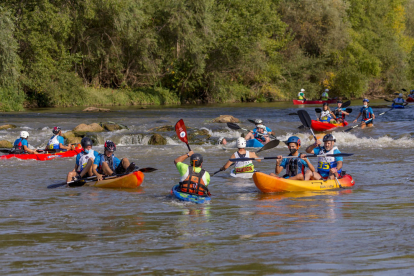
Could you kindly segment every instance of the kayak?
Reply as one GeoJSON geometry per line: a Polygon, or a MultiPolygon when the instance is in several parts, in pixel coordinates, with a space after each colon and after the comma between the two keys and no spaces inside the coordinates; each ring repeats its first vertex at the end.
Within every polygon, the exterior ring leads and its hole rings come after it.
{"type": "Polygon", "coordinates": [[[311,126],[314,131],[321,131],[332,130],[339,127],[344,127],[348,125],[348,122],[344,121],[343,123],[333,124],[325,122],[315,121],[317,120],[312,120],[311,126]]]}
{"type": "Polygon", "coordinates": [[[246,143],[246,147],[262,147],[265,145],[258,140],[256,139],[249,139],[251,140],[247,140],[246,143]]]}
{"type": "Polygon", "coordinates": [[[408,102],[414,102],[414,98],[409,97],[405,100],[408,102]]]}
{"type": "MultiPolygon", "coordinates": [[[[264,193],[287,192],[312,191],[328,190],[342,188],[337,185],[336,180],[311,180],[307,181],[299,180],[291,180],[283,178],[271,176],[260,172],[256,172],[253,176],[254,183],[259,190],[264,193]]],[[[355,183],[351,175],[346,175],[338,180],[342,187],[348,188],[354,186],[355,183]]]]}
{"type": "Polygon", "coordinates": [[[184,193],[178,190],[179,185],[176,185],[172,188],[171,193],[171,194],[181,201],[186,201],[195,203],[200,204],[207,203],[205,202],[210,202],[211,198],[208,196],[195,195],[193,194],[184,193]]]}
{"type": "Polygon", "coordinates": [[[242,178],[247,179],[252,178],[252,177],[254,173],[255,172],[245,173],[238,173],[236,174],[234,169],[230,172],[230,176],[233,177],[238,178],[242,178]]]}
{"type": "Polygon", "coordinates": [[[0,159],[5,159],[16,158],[26,160],[33,160],[44,161],[53,159],[58,158],[62,158],[73,157],[75,156],[83,150],[79,149],[76,149],[74,150],[70,150],[66,151],[49,153],[29,154],[9,154],[1,156],[0,155],[0,159]]]}
{"type": "Polygon", "coordinates": [[[396,105],[392,104],[390,107],[396,109],[404,109],[406,105],[396,105]]]}
{"type": "Polygon", "coordinates": [[[126,175],[114,178],[106,179],[99,181],[86,182],[84,186],[90,186],[102,188],[117,188],[130,189],[134,189],[140,186],[142,183],[144,179],[144,174],[140,171],[136,171],[126,175]]]}
{"type": "Polygon", "coordinates": [[[337,101],[338,100],[332,99],[330,100],[325,101],[319,100],[305,100],[307,101],[301,100],[293,100],[293,104],[295,105],[312,104],[318,104],[329,103],[327,104],[332,103],[336,103],[337,101]]]}

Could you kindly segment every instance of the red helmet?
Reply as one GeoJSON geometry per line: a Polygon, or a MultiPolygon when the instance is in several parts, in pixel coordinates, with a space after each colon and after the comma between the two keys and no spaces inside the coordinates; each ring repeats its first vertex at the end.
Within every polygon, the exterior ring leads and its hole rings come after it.
{"type": "Polygon", "coordinates": [[[105,143],[104,147],[106,151],[107,150],[112,152],[116,151],[116,146],[111,140],[107,140],[105,143]]]}

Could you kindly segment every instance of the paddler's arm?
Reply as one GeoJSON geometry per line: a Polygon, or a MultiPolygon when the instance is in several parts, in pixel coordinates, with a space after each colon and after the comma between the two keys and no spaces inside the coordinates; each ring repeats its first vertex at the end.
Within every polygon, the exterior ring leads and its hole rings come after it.
{"type": "Polygon", "coordinates": [[[300,158],[306,162],[309,168],[312,172],[315,172],[315,169],[311,162],[307,159],[309,158],[306,158],[306,154],[303,154],[303,152],[300,156],[300,158]]]}
{"type": "Polygon", "coordinates": [[[335,115],[331,110],[330,113],[335,120],[337,119],[335,115]]]}
{"type": "Polygon", "coordinates": [[[35,150],[33,150],[29,149],[26,145],[23,145],[23,147],[24,151],[28,152],[30,154],[37,154],[39,153],[35,150]]]}
{"type": "Polygon", "coordinates": [[[342,168],[343,164],[343,162],[341,161],[337,161],[337,166],[336,168],[332,168],[329,170],[333,173],[336,173],[342,168]]]}
{"type": "MultiPolygon", "coordinates": [[[[219,169],[221,170],[219,171],[224,171],[228,168],[234,163],[230,161],[227,161],[225,165],[219,169]]],[[[231,159],[236,158],[235,154],[234,154],[229,158],[231,159]]]]}
{"type": "Polygon", "coordinates": [[[185,161],[188,157],[192,156],[194,153],[195,152],[192,151],[188,152],[188,153],[178,157],[174,160],[174,164],[177,165],[177,163],[185,161]]]}
{"type": "Polygon", "coordinates": [[[353,122],[353,123],[357,122],[358,119],[362,114],[360,111],[358,115],[356,118],[353,122]]]}
{"type": "Polygon", "coordinates": [[[321,143],[318,139],[317,142],[307,147],[306,150],[307,153],[311,153],[314,154],[314,149],[319,146],[320,142],[321,143]]]}
{"type": "Polygon", "coordinates": [[[282,159],[282,155],[278,155],[280,156],[277,156],[276,162],[275,173],[277,176],[283,169],[283,167],[281,165],[282,159]]]}
{"type": "MultiPolygon", "coordinates": [[[[259,158],[261,158],[257,156],[255,152],[250,152],[250,158],[259,158]]],[[[255,160],[253,161],[261,162],[261,160],[260,159],[259,160],[255,160]]]]}
{"type": "Polygon", "coordinates": [[[97,181],[102,181],[103,179],[103,175],[99,174],[97,171],[98,165],[94,164],[93,163],[92,170],[93,174],[97,177],[97,181]]]}
{"type": "Polygon", "coordinates": [[[72,148],[72,146],[67,146],[63,145],[65,144],[59,143],[59,148],[62,149],[71,150],[72,148]]]}

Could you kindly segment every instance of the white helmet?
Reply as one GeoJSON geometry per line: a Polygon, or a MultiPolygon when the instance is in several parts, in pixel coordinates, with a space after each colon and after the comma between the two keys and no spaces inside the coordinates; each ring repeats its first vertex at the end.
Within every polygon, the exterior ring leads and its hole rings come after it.
{"type": "Polygon", "coordinates": [[[302,87],[301,92],[305,92],[305,88],[304,90],[302,87]]]}
{"type": "Polygon", "coordinates": [[[29,133],[26,131],[21,131],[20,133],[20,137],[23,138],[28,138],[29,137],[29,133]]]}
{"type": "Polygon", "coordinates": [[[325,92],[329,92],[329,89],[325,89],[325,92]]]}
{"type": "Polygon", "coordinates": [[[254,122],[256,124],[261,124],[264,122],[260,119],[255,119],[254,122]]]}
{"type": "Polygon", "coordinates": [[[266,127],[264,125],[260,124],[255,127],[260,128],[266,130],[266,127]]]}
{"type": "Polygon", "coordinates": [[[399,95],[399,98],[402,98],[403,96],[403,94],[401,92],[399,95]]]}
{"type": "Polygon", "coordinates": [[[246,146],[246,142],[245,138],[241,137],[239,137],[236,142],[237,148],[245,148],[246,146]]]}

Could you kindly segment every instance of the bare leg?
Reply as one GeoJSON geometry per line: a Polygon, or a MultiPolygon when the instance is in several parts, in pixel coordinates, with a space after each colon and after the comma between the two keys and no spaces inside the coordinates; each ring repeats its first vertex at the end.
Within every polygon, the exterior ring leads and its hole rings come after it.
{"type": "Polygon", "coordinates": [[[124,169],[127,169],[129,167],[130,163],[128,159],[127,158],[123,158],[121,161],[121,163],[124,169]]]}
{"type": "Polygon", "coordinates": [[[302,173],[296,175],[288,178],[290,179],[288,180],[304,180],[304,177],[302,173]]]}
{"type": "Polygon", "coordinates": [[[89,175],[87,176],[93,176],[92,168],[93,166],[94,159],[92,158],[90,158],[87,163],[87,164],[83,170],[81,171],[80,176],[83,177],[87,174],[89,175]]]}
{"type": "Polygon", "coordinates": [[[65,182],[69,182],[72,181],[73,177],[75,177],[77,173],[76,174],[75,168],[73,171],[69,172],[67,176],[67,181],[65,182]]]}
{"type": "Polygon", "coordinates": [[[109,167],[108,163],[104,162],[102,164],[102,168],[103,174],[109,176],[107,175],[112,175],[113,173],[112,169],[109,167]]]}
{"type": "Polygon", "coordinates": [[[265,138],[265,143],[263,144],[266,144],[270,142],[270,139],[267,135],[265,138]]]}
{"type": "Polygon", "coordinates": [[[367,125],[363,122],[361,125],[361,129],[364,129],[366,126],[367,125]]]}
{"type": "Polygon", "coordinates": [[[254,139],[254,137],[253,133],[249,132],[245,137],[246,140],[254,139]]]}
{"type": "Polygon", "coordinates": [[[372,122],[371,124],[368,124],[367,127],[373,127],[374,126],[372,122]]]}

